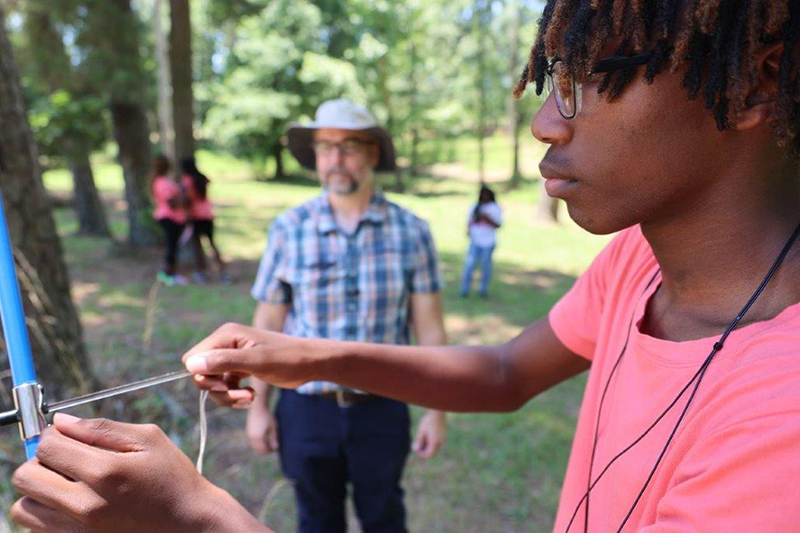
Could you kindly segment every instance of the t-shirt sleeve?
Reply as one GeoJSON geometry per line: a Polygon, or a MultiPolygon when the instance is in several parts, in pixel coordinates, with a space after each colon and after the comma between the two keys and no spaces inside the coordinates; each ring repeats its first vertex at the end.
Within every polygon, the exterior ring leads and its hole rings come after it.
{"type": "Polygon", "coordinates": [[[502,209],[499,204],[493,203],[488,206],[485,214],[487,215],[499,226],[503,225],[503,214],[502,209]]]}
{"type": "Polygon", "coordinates": [[[700,441],[689,451],[676,472],[676,482],[659,501],[655,523],[640,530],[646,533],[655,533],[709,531],[748,531],[781,532],[797,531],[800,523],[800,492],[797,488],[797,481],[800,477],[800,455],[796,446],[800,439],[800,411],[795,407],[782,412],[743,421],[717,431],[700,441]]]}
{"type": "Polygon", "coordinates": [[[270,229],[266,248],[260,262],[255,282],[251,291],[251,296],[259,302],[274,304],[291,304],[291,287],[286,280],[286,231],[280,223],[275,222],[270,229]]]}
{"type": "Polygon", "coordinates": [[[171,199],[178,195],[180,191],[175,183],[170,181],[167,179],[157,179],[153,186],[153,196],[156,201],[162,203],[166,203],[171,199]]]}
{"type": "Polygon", "coordinates": [[[563,345],[573,352],[592,361],[600,329],[603,312],[610,280],[614,273],[615,258],[620,254],[626,240],[625,231],[612,240],[595,259],[589,268],[577,280],[571,289],[557,302],[548,315],[550,326],[563,345]]]}
{"type": "Polygon", "coordinates": [[[440,292],[443,286],[439,265],[438,257],[433,238],[430,232],[429,226],[426,222],[419,220],[413,250],[413,267],[410,288],[410,292],[415,293],[433,293],[440,292]]]}

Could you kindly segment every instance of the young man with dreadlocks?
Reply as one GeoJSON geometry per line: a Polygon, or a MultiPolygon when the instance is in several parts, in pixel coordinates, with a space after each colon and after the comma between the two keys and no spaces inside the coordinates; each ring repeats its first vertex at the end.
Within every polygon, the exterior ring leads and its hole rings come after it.
{"type": "MultiPolygon", "coordinates": [[[[539,92],[547,82],[553,90],[531,125],[535,137],[551,146],[540,166],[550,195],[565,199],[572,219],[592,233],[620,232],[552,312],[505,345],[481,348],[393,347],[292,338],[236,325],[223,326],[184,357],[199,386],[216,390],[221,401],[247,401],[252,391],[238,387],[239,376],[251,375],[288,388],[316,378],[447,411],[509,411],[569,377],[590,370],[554,530],[558,531],[794,531],[800,523],[800,452],[800,244],[792,246],[800,216],[800,183],[797,160],[800,123],[800,0],[550,0],[546,6],[533,49],[517,93],[533,82],[539,92]]],[[[190,472],[188,461],[166,462],[177,453],[159,431],[106,421],[78,421],[56,418],[56,428],[44,433],[38,459],[18,469],[14,482],[26,496],[13,507],[12,518],[27,526],[88,524],[120,530],[118,519],[158,505],[160,530],[199,521],[220,531],[256,527],[230,497],[190,472]],[[146,459],[164,468],[142,468],[146,459]]]]}

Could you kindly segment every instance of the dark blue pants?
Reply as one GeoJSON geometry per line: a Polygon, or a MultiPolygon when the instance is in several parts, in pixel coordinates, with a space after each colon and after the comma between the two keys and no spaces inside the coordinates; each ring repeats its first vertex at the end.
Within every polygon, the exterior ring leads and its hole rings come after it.
{"type": "Polygon", "coordinates": [[[406,533],[401,477],[410,446],[409,413],[407,405],[393,400],[381,398],[347,407],[339,407],[335,401],[282,390],[276,410],[279,433],[281,465],[285,476],[294,482],[299,518],[299,533],[346,533],[345,506],[348,482],[352,485],[355,510],[364,533],[406,533]]]}

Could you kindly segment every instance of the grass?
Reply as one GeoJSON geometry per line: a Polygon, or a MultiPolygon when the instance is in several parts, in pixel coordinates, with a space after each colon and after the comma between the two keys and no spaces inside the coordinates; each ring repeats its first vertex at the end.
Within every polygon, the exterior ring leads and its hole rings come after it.
{"type": "MultiPolygon", "coordinates": [[[[319,189],[309,180],[256,181],[250,165],[230,157],[201,151],[197,163],[214,179],[211,192],[217,206],[218,242],[238,282],[231,286],[220,285],[161,288],[154,300],[147,299],[160,263],[159,251],[147,250],[134,253],[108,241],[75,236],[76,222],[71,210],[60,208],[54,213],[63,239],[75,297],[83,321],[87,346],[97,373],[109,386],[179,368],[178,355],[225,321],[249,322],[255,305],[248,294],[269,224],[278,213],[316,195],[319,189]]],[[[429,532],[500,532],[547,531],[552,525],[585,378],[578,377],[547,392],[515,413],[504,415],[450,414],[448,441],[437,457],[428,462],[410,458],[404,479],[410,530],[429,532]]],[[[452,343],[489,344],[503,342],[546,313],[608,240],[590,236],[569,222],[555,227],[535,224],[533,214],[538,188],[533,181],[510,193],[498,192],[508,222],[500,232],[490,301],[458,297],[458,280],[467,243],[464,222],[477,190],[474,182],[426,177],[412,181],[410,193],[387,195],[429,221],[435,238],[446,283],[444,302],[448,335],[452,343]]],[[[213,407],[209,414],[211,429],[205,471],[209,479],[233,493],[252,513],[262,516],[278,531],[291,531],[294,526],[294,505],[291,487],[278,488],[266,506],[265,497],[281,478],[276,457],[256,457],[247,446],[243,432],[244,414],[213,407]]],[[[120,399],[102,409],[114,417],[130,421],[157,421],[189,455],[196,453],[197,395],[186,382],[120,399]]],[[[121,171],[105,153],[94,157],[97,184],[106,202],[115,235],[121,240],[125,230],[121,171]]],[[[67,194],[71,188],[70,175],[58,168],[45,174],[46,187],[57,194],[67,194]]],[[[493,138],[488,163],[499,172],[508,163],[509,144],[493,138]]],[[[469,140],[456,142],[455,163],[467,171],[475,150],[469,140]]],[[[542,149],[527,144],[528,159],[535,159],[542,149]]],[[[22,459],[12,449],[10,461],[22,459]]]]}

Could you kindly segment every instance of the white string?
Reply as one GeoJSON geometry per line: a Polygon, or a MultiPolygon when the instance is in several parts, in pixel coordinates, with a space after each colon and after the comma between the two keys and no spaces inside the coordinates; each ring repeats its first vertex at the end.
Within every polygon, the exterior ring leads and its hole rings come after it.
{"type": "Polygon", "coordinates": [[[207,426],[206,403],[209,393],[206,389],[200,392],[199,401],[199,414],[200,436],[200,443],[196,467],[197,471],[202,475],[203,467],[203,462],[207,439],[207,426]]]}

